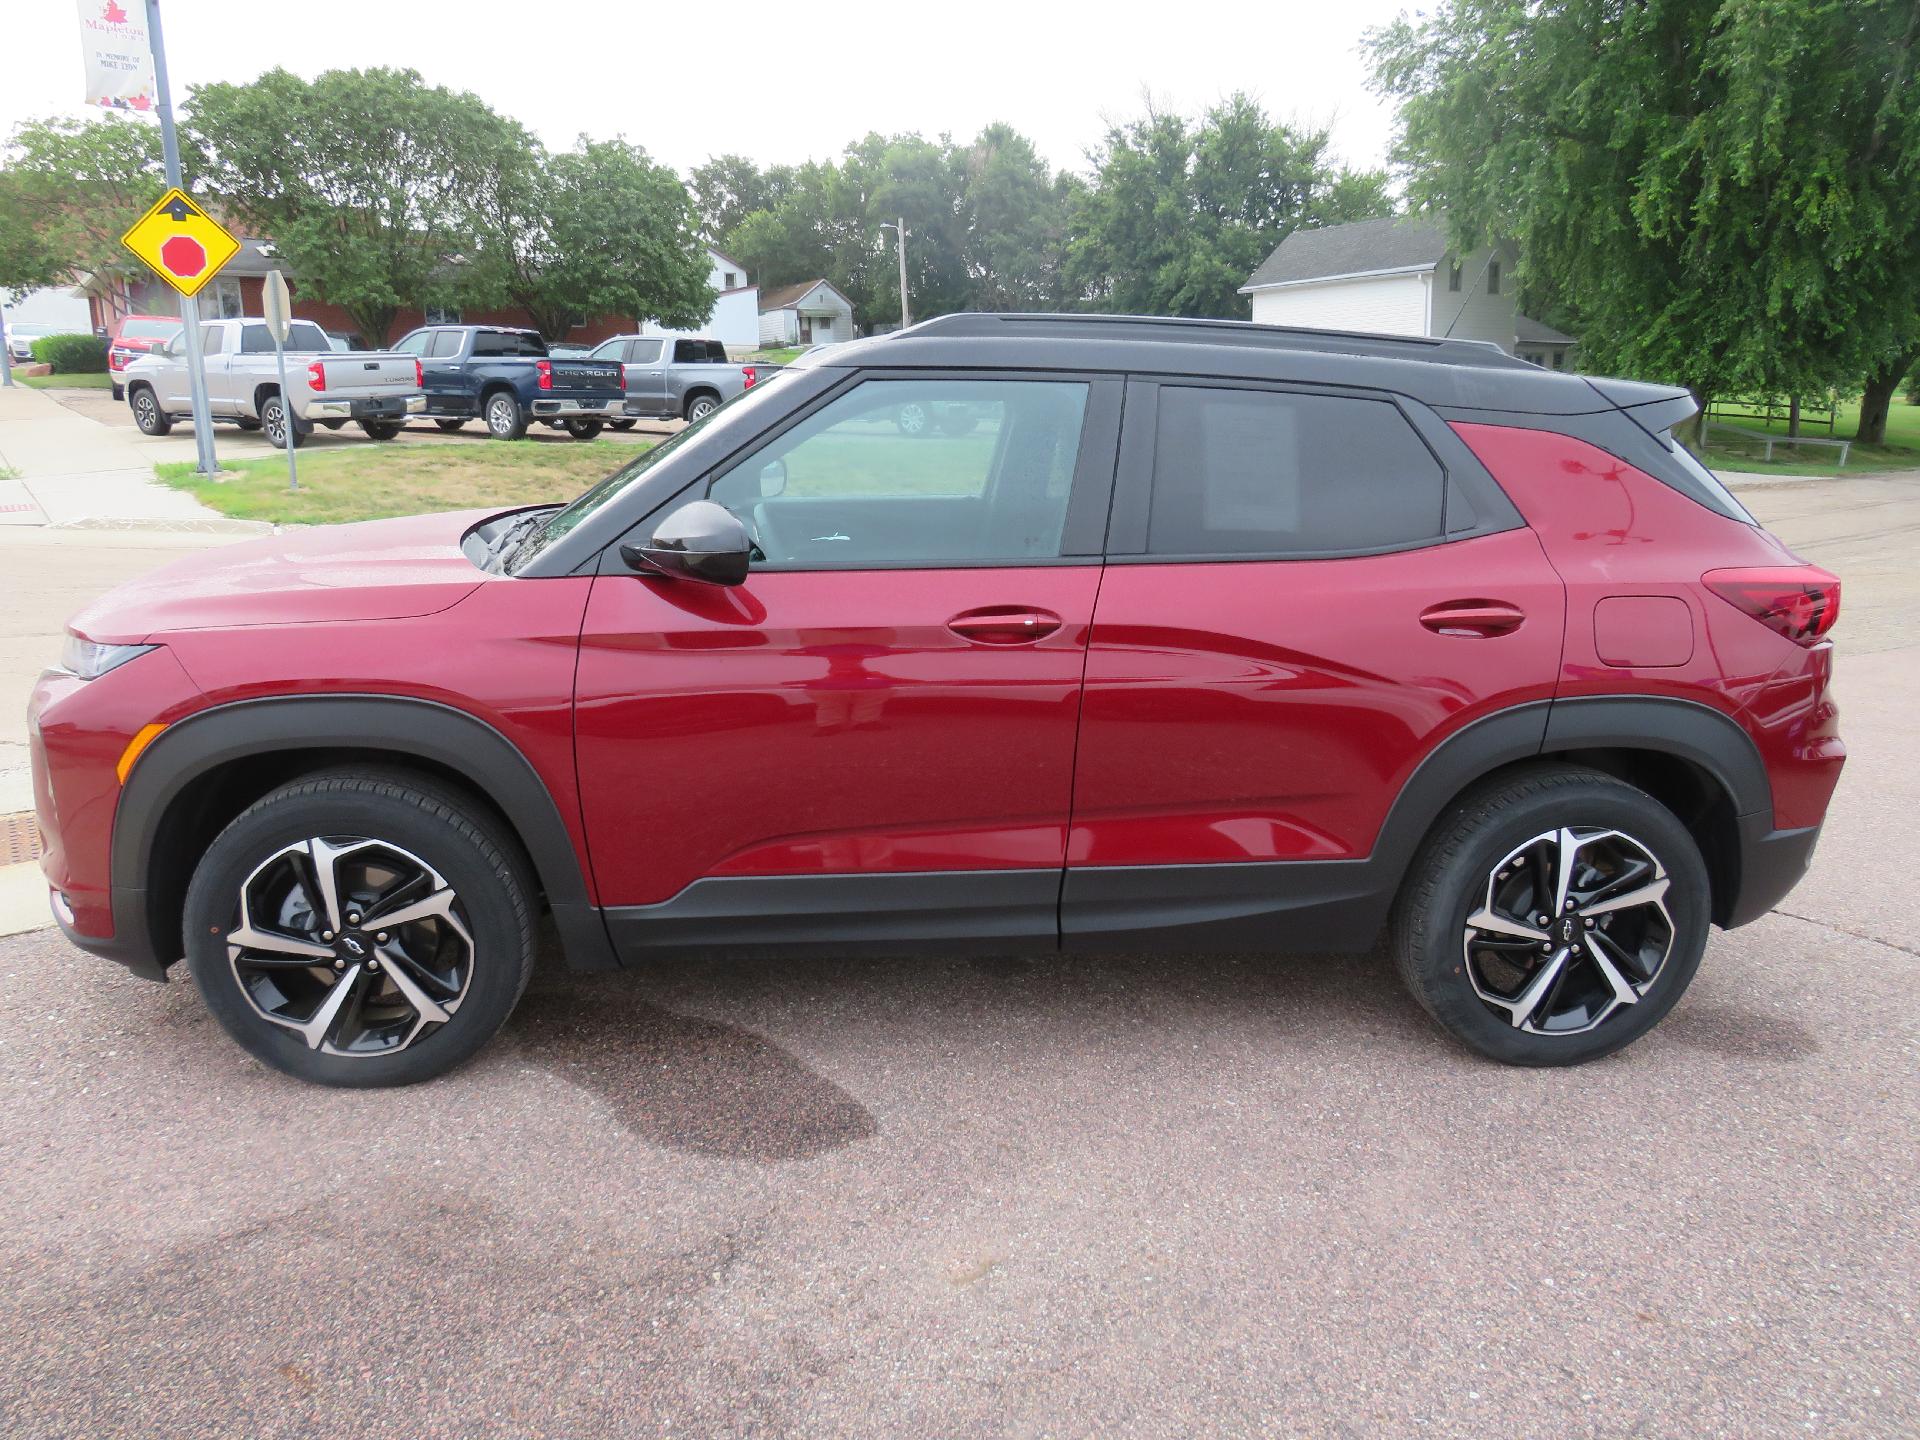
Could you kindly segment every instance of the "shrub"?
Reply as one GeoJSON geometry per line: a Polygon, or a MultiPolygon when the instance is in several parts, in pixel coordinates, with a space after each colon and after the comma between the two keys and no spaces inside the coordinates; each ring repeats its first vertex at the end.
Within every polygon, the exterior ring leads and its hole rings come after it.
{"type": "Polygon", "coordinates": [[[31,347],[35,360],[50,365],[54,374],[98,373],[107,370],[107,346],[105,341],[91,334],[72,333],[47,336],[34,341],[31,347]]]}

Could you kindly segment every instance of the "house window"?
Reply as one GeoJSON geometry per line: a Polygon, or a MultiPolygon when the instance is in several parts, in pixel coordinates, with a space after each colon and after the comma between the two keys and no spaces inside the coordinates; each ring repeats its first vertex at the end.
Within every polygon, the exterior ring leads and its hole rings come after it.
{"type": "Polygon", "coordinates": [[[1456,262],[1449,265],[1448,288],[1450,292],[1457,293],[1461,291],[1463,277],[1461,265],[1456,262]]]}
{"type": "Polygon", "coordinates": [[[1500,266],[1497,260],[1488,262],[1487,273],[1487,294],[1492,295],[1500,294],[1500,266]]]}
{"type": "Polygon", "coordinates": [[[429,307],[424,310],[424,323],[428,325],[459,324],[463,323],[460,309],[456,307],[449,308],[429,307]]]}
{"type": "Polygon", "coordinates": [[[736,288],[738,282],[738,278],[735,272],[729,270],[723,272],[723,289],[730,289],[736,288]]]}
{"type": "Polygon", "coordinates": [[[221,319],[238,318],[244,316],[244,306],[239,279],[222,277],[212,281],[212,311],[214,316],[221,319]]]}

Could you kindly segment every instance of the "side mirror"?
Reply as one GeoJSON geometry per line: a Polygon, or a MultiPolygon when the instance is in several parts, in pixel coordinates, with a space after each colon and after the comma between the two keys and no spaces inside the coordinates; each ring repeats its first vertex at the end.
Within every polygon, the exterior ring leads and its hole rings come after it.
{"type": "Polygon", "coordinates": [[[787,465],[784,459],[776,459],[763,466],[758,475],[759,493],[761,498],[773,498],[782,495],[787,487],[788,479],[787,465]]]}
{"type": "Polygon", "coordinates": [[[662,521],[644,545],[622,545],[621,556],[631,568],[709,584],[729,586],[742,584],[747,577],[753,542],[746,528],[733,514],[715,502],[699,499],[679,508],[662,521]]]}

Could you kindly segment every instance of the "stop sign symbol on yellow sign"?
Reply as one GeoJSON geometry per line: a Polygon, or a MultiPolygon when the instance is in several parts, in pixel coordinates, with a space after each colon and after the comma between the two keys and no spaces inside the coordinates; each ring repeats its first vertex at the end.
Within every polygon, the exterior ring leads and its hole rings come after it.
{"type": "Polygon", "coordinates": [[[238,253],[242,245],[181,189],[170,189],[122,237],[122,243],[181,294],[193,296],[238,253]]]}

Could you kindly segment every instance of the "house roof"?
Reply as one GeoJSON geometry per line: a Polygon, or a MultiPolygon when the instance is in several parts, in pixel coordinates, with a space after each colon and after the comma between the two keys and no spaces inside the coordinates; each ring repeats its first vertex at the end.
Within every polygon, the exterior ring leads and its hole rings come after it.
{"type": "Polygon", "coordinates": [[[793,307],[815,289],[823,286],[830,290],[851,310],[852,302],[846,295],[824,278],[818,278],[804,282],[780,287],[762,293],[758,306],[762,313],[793,307]]]}
{"type": "Polygon", "coordinates": [[[1521,344],[1556,345],[1573,345],[1578,343],[1577,339],[1524,315],[1515,316],[1516,342],[1521,344]]]}
{"type": "Polygon", "coordinates": [[[721,250],[710,245],[706,247],[708,254],[725,265],[731,266],[744,272],[747,268],[740,262],[721,250]]]}
{"type": "Polygon", "coordinates": [[[1249,277],[1245,289],[1381,272],[1433,269],[1446,256],[1449,246],[1443,217],[1388,217],[1317,229],[1298,230],[1288,236],[1249,277]]]}

